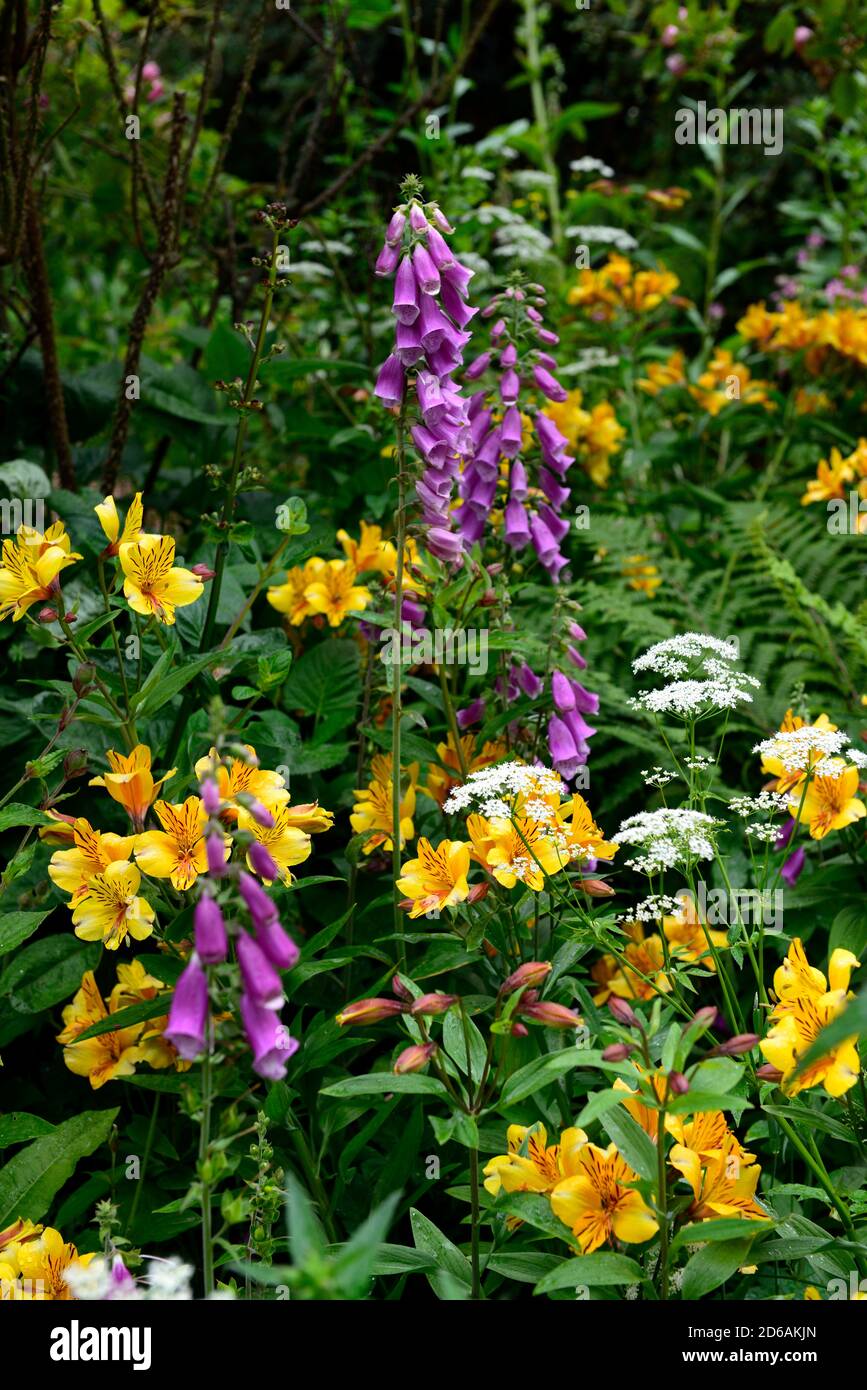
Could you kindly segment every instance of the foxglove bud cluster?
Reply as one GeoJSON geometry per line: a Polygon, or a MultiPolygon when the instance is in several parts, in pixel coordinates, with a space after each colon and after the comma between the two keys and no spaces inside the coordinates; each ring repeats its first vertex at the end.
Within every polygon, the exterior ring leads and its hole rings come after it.
{"type": "MultiPolygon", "coordinates": [[[[208,873],[202,877],[202,890],[194,912],[195,951],[177,982],[165,1035],[184,1059],[192,1060],[205,1050],[210,1015],[209,978],[204,967],[220,965],[228,960],[230,932],[234,939],[241,982],[240,1015],[252,1054],[254,1070],[269,1081],[284,1077],[287,1063],[299,1046],[278,1018],[285,997],[279,972],[290,969],[298,962],[299,950],[280,924],[276,908],[265,889],[238,864],[227,864],[221,815],[227,808],[220,795],[216,768],[212,768],[201,780],[200,794],[208,820],[205,832],[208,873]],[[222,881],[228,879],[248,910],[253,927],[252,934],[234,920],[227,924],[217,896],[222,881]]],[[[254,841],[249,849],[253,869],[264,878],[277,878],[277,870],[266,848],[254,841]]],[[[269,811],[257,802],[250,809],[265,824],[273,820],[269,811]]]]}
{"type": "Polygon", "coordinates": [[[463,351],[470,338],[466,326],[477,311],[468,304],[468,285],[473,272],[458,261],[445,238],[454,231],[436,204],[421,202],[421,184],[411,175],[401,187],[408,199],[396,209],[388,225],[385,241],[376,263],[376,274],[395,278],[392,309],[396,322],[394,349],[379,370],[374,393],[390,407],[403,407],[409,383],[415,399],[414,421],[410,430],[413,443],[424,461],[424,470],[415,487],[421,505],[425,544],[430,553],[449,564],[461,564],[462,538],[452,530],[450,510],[454,483],[462,460],[470,458],[472,444],[467,403],[452,376],[463,363],[463,351]]]}
{"type": "Polygon", "coordinates": [[[503,531],[505,542],[519,553],[531,544],[544,570],[556,582],[567,561],[559,548],[570,527],[560,512],[571,494],[563,481],[575,458],[567,453],[567,441],[544,412],[539,396],[561,403],[568,394],[556,378],[557,363],[548,350],[559,342],[557,335],[545,328],[540,310],[546,303],[543,286],[513,284],[486,305],[482,316],[496,318],[490,329],[491,346],[467,367],[466,379],[472,381],[495,371],[497,384],[476,392],[469,409],[474,447],[473,459],[461,475],[459,525],[468,546],[482,538],[506,468],[503,531]]]}

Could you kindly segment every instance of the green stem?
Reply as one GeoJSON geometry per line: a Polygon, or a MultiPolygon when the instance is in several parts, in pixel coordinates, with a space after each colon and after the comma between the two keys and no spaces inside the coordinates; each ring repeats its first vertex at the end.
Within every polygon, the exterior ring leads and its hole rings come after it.
{"type": "MultiPolygon", "coordinates": [[[[668,1220],[667,1185],[665,1141],[666,1134],[665,1119],[665,1101],[657,1117],[658,1128],[657,1139],[658,1179],[657,1210],[660,1223],[660,1250],[658,1274],[659,1278],[659,1295],[661,1301],[667,1301],[668,1293],[669,1226],[668,1220]]],[[[666,1101],[669,1088],[666,1083],[666,1101]]]]}
{"type": "Polygon", "coordinates": [[[400,895],[397,883],[401,873],[401,733],[402,631],[402,614],[405,542],[406,538],[405,415],[405,399],[401,406],[397,428],[397,474],[398,500],[396,516],[396,557],[393,626],[396,636],[397,658],[391,669],[393,686],[392,727],[392,848],[393,910],[394,931],[397,940],[399,970],[404,971],[406,963],[406,950],[402,935],[403,925],[399,904],[400,895]]]}
{"type": "MultiPolygon", "coordinates": [[[[793,1127],[785,1118],[777,1114],[774,1118],[826,1192],[839,1216],[848,1237],[856,1247],[861,1245],[848,1209],[834,1186],[820,1157],[810,1153],[808,1147],[803,1143],[793,1127]]],[[[855,1253],[855,1259],[862,1276],[867,1276],[867,1255],[855,1253]]]]}
{"type": "Polygon", "coordinates": [[[480,1254],[479,1157],[477,1148],[470,1148],[470,1181],[471,1207],[471,1262],[472,1280],[471,1299],[481,1300],[480,1254]]]}
{"type": "Polygon", "coordinates": [[[160,1093],[156,1091],[154,1099],[138,1181],[126,1228],[128,1237],[134,1228],[135,1220],[144,1183],[155,1134],[160,1101],[160,1093]]]}

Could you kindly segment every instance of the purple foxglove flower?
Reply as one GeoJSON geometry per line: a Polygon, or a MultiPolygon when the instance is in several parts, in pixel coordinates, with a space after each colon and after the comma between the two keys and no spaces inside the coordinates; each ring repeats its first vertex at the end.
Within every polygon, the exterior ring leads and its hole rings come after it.
{"type": "Polygon", "coordinates": [[[115,1255],[112,1261],[109,1290],[105,1295],[106,1300],[124,1299],[130,1297],[136,1297],[136,1281],[125,1265],[121,1255],[115,1255]]]}
{"type": "Polygon", "coordinates": [[[557,370],[557,363],[554,357],[547,353],[541,352],[537,354],[537,362],[549,371],[553,372],[557,370]]]}
{"type": "Polygon", "coordinates": [[[423,293],[430,295],[438,294],[441,286],[440,274],[429,252],[422,244],[418,242],[412,253],[412,264],[418,286],[423,293]]]}
{"type": "Polygon", "coordinates": [[[164,1034],[165,1038],[173,1045],[184,1060],[193,1061],[205,1048],[205,1033],[208,1011],[208,982],[195,953],[177,981],[164,1034]]]}
{"type": "Polygon", "coordinates": [[[520,412],[516,406],[510,406],[505,412],[500,430],[500,445],[502,453],[508,458],[513,458],[521,449],[523,434],[522,422],[520,412]]]}
{"type": "Polygon", "coordinates": [[[418,290],[410,259],[405,256],[401,261],[396,274],[392,310],[397,321],[409,326],[414,323],[419,313],[418,290]]]}
{"type": "Polygon", "coordinates": [[[438,229],[432,226],[428,226],[427,235],[427,243],[432,259],[439,270],[443,271],[453,266],[456,259],[450,247],[438,229]]]}
{"type": "Polygon", "coordinates": [[[504,539],[511,548],[518,550],[524,549],[531,539],[530,528],[526,510],[522,502],[516,498],[511,498],[505,508],[504,521],[504,539]]]}
{"type": "Polygon", "coordinates": [[[471,430],[471,438],[474,452],[476,447],[478,446],[487,433],[491,423],[492,417],[492,411],[485,409],[481,409],[472,417],[471,430]]]}
{"type": "Polygon", "coordinates": [[[581,625],[574,621],[571,621],[568,626],[568,630],[573,639],[577,641],[586,640],[587,635],[581,625]]]}
{"type": "Polygon", "coordinates": [[[486,508],[471,501],[466,501],[461,507],[458,514],[458,519],[463,539],[468,547],[482,538],[488,513],[486,508]]]}
{"type": "Polygon", "coordinates": [[[206,964],[212,964],[224,961],[227,957],[228,947],[227,933],[221,909],[215,899],[207,894],[203,894],[197,903],[194,914],[195,948],[199,959],[206,964]]]}
{"type": "Polygon", "coordinates": [[[415,231],[427,233],[428,227],[427,219],[423,210],[417,203],[413,203],[410,207],[409,219],[411,228],[415,231]]]}
{"type": "Polygon", "coordinates": [[[781,876],[790,887],[794,886],[805,864],[805,848],[801,845],[786,860],[781,870],[781,876]]]}
{"type": "Polygon", "coordinates": [[[419,334],[418,320],[412,324],[406,324],[399,321],[396,326],[395,345],[395,353],[404,367],[411,367],[423,357],[424,351],[419,334]]]}
{"type": "Polygon", "coordinates": [[[418,322],[419,336],[426,353],[433,353],[442,345],[450,326],[430,295],[424,294],[421,298],[420,313],[418,322]]]}
{"type": "Polygon", "coordinates": [[[463,547],[461,537],[455,533],[443,527],[432,527],[428,532],[425,539],[428,550],[436,557],[447,563],[458,564],[462,561],[463,553],[463,547]]]}
{"type": "Polygon", "coordinates": [[[447,340],[442,343],[440,347],[428,353],[428,362],[431,370],[438,378],[445,378],[460,365],[460,353],[447,340]]]}
{"type": "Polygon", "coordinates": [[[205,841],[208,872],[211,877],[217,878],[224,877],[227,871],[226,866],[226,846],[224,836],[220,833],[212,833],[207,835],[205,841]]]}
{"type": "Polygon", "coordinates": [[[240,1011],[248,1041],[253,1053],[253,1070],[267,1080],[279,1080],[284,1077],[289,1059],[298,1049],[299,1043],[289,1035],[288,1031],[272,1010],[261,1008],[245,994],[241,996],[240,1011]]]}
{"type": "Polygon", "coordinates": [[[547,732],[549,750],[553,761],[557,765],[574,761],[578,756],[578,750],[567,725],[556,715],[552,715],[549,721],[547,732]]]}
{"type": "Polygon", "coordinates": [[[456,287],[443,277],[441,289],[441,299],[443,307],[459,328],[464,328],[478,311],[476,307],[468,305],[461,296],[456,287]]]}
{"type": "Polygon", "coordinates": [[[435,464],[442,464],[446,459],[452,447],[447,437],[442,437],[430,430],[426,426],[419,425],[411,427],[411,435],[416,447],[428,462],[435,464]]]}
{"type": "Polygon", "coordinates": [[[509,343],[503,350],[500,357],[500,367],[505,368],[514,367],[517,361],[517,350],[514,343],[509,343]]]}
{"type": "Polygon", "coordinates": [[[494,340],[502,336],[506,330],[506,324],[505,319],[501,318],[495,322],[490,331],[490,336],[494,340]]]}
{"type": "Polygon", "coordinates": [[[375,275],[382,277],[390,275],[398,264],[400,254],[399,247],[386,241],[383,246],[377,258],[375,265],[375,275]]]}
{"type": "Polygon", "coordinates": [[[570,489],[561,486],[554,474],[542,467],[539,471],[539,480],[542,490],[549,501],[556,509],[562,507],[571,495],[570,489]]]}
{"type": "Polygon", "coordinates": [[[411,597],[404,595],[401,607],[401,615],[402,621],[409,622],[413,629],[423,626],[426,615],[425,609],[411,597]]]}
{"type": "Polygon", "coordinates": [[[419,406],[427,426],[432,428],[447,416],[448,407],[443,397],[439,380],[431,372],[419,371],[416,380],[416,389],[419,406]]]}
{"type": "Polygon", "coordinates": [[[222,803],[217,785],[213,779],[208,776],[200,786],[200,792],[205,810],[209,816],[217,816],[222,803]]]}
{"type": "Polygon", "coordinates": [[[587,665],[586,659],[582,655],[577,649],[570,645],[567,649],[567,658],[580,670],[586,669],[587,665]]]}
{"type": "Polygon", "coordinates": [[[531,518],[531,539],[536,553],[543,564],[558,551],[558,546],[547,527],[537,514],[531,518]]]}
{"type": "Polygon", "coordinates": [[[381,366],[374,389],[374,394],[388,405],[399,406],[403,399],[405,378],[403,366],[397,354],[391,354],[381,366]]]}
{"type": "Polygon", "coordinates": [[[483,374],[488,367],[490,363],[492,355],[490,351],[486,351],[475,358],[465,371],[465,377],[469,380],[476,380],[483,374]]]}
{"type": "Polygon", "coordinates": [[[454,233],[454,229],[449,223],[445,216],[437,206],[432,207],[432,217],[438,228],[449,236],[454,233]]]}
{"type": "Polygon", "coordinates": [[[401,209],[397,209],[390,220],[386,232],[386,241],[390,244],[397,245],[401,242],[406,222],[406,213],[401,209]]]}
{"type": "Polygon", "coordinates": [[[584,719],[582,714],[576,709],[563,711],[563,721],[567,726],[577,747],[586,755],[589,750],[587,746],[587,741],[596,734],[596,729],[588,724],[584,719]]]}
{"type": "Polygon", "coordinates": [[[464,729],[480,721],[484,716],[487,702],[482,698],[478,698],[468,706],[456,712],[456,720],[460,729],[464,729]]]}
{"type": "Polygon", "coordinates": [[[497,484],[496,477],[486,481],[477,472],[474,476],[470,491],[464,495],[466,500],[485,510],[489,510],[495,497],[497,484]]]}
{"type": "Polygon", "coordinates": [[[542,316],[536,308],[529,306],[526,311],[528,318],[537,325],[541,325],[543,321],[542,316]]]}
{"type": "Polygon", "coordinates": [[[249,873],[242,871],[239,877],[238,884],[239,890],[251,915],[254,925],[257,929],[267,924],[277,921],[277,909],[269,895],[249,873]]]}
{"type": "Polygon", "coordinates": [[[789,817],[780,829],[779,833],[774,843],[774,848],[779,850],[787,847],[791,839],[796,826],[795,818],[789,817]]]}
{"type": "Polygon", "coordinates": [[[552,695],[555,708],[560,712],[575,709],[575,696],[568,678],[561,671],[554,671],[551,680],[552,695]]]}
{"type": "Polygon", "coordinates": [[[297,945],[274,916],[269,922],[254,922],[256,930],[256,940],[261,949],[278,971],[293,969],[300,957],[300,951],[297,945]]]}
{"type": "Polygon", "coordinates": [[[525,466],[519,458],[510,463],[509,481],[510,499],[514,500],[523,501],[528,497],[528,484],[525,466]]]}
{"type": "Polygon", "coordinates": [[[558,334],[546,329],[540,329],[537,335],[540,342],[547,346],[555,346],[559,344],[560,340],[558,334]]]}
{"type": "Polygon", "coordinates": [[[520,379],[516,371],[510,367],[502,376],[500,382],[500,395],[504,405],[512,405],[516,403],[520,390],[520,379]]]}
{"type": "Polygon", "coordinates": [[[248,853],[249,860],[252,868],[260,877],[270,882],[277,878],[279,874],[279,869],[266,846],[255,839],[251,844],[248,853]]]}
{"type": "Polygon", "coordinates": [[[273,828],[275,824],[274,816],[270,810],[257,800],[252,800],[249,805],[249,809],[250,813],[259,825],[265,828],[273,828]]]}
{"type": "Polygon", "coordinates": [[[555,457],[561,455],[566,449],[568,445],[568,439],[561,433],[552,420],[541,411],[537,411],[534,418],[534,426],[541,448],[549,452],[555,457]]]}
{"type": "Polygon", "coordinates": [[[442,277],[463,299],[467,299],[469,282],[475,273],[456,260],[455,264],[443,270],[442,277]]]}
{"type": "Polygon", "coordinates": [[[499,426],[489,433],[475,453],[474,462],[479,463],[490,464],[497,467],[501,453],[500,442],[501,433],[499,426]]]}
{"type": "Polygon", "coordinates": [[[574,708],[582,714],[598,714],[600,700],[598,693],[589,691],[579,682],[570,678],[569,681],[575,701],[574,708]]]}
{"type": "Polygon", "coordinates": [[[280,1010],[284,1001],[284,995],[281,980],[273,965],[256,941],[242,930],[237,937],[236,947],[244,990],[257,1006],[270,1010],[280,1010]]]}
{"type": "Polygon", "coordinates": [[[518,670],[517,677],[520,688],[530,699],[537,699],[544,689],[544,682],[532,669],[526,662],[518,670]]]}
{"type": "Polygon", "coordinates": [[[551,532],[558,544],[568,534],[570,527],[569,521],[561,517],[550,507],[544,504],[538,510],[541,518],[551,532]]]}
{"type": "Polygon", "coordinates": [[[548,399],[557,402],[562,402],[568,399],[568,393],[543,365],[537,363],[533,368],[533,376],[538,387],[548,399]]]}

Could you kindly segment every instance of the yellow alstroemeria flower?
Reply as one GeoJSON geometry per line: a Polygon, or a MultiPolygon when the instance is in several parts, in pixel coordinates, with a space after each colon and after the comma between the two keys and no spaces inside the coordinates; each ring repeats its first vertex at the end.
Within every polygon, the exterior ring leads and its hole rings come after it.
{"type": "MultiPolygon", "coordinates": [[[[379,754],[372,759],[373,781],[365,788],[352,791],[356,804],[350,816],[350,823],[355,833],[368,836],[362,850],[367,856],[380,847],[387,852],[393,849],[392,756],[379,754]]],[[[419,764],[415,763],[401,769],[401,784],[407,776],[409,785],[402,792],[400,807],[399,848],[403,849],[405,845],[415,834],[413,819],[415,808],[419,764]]]]}
{"type": "Polygon", "coordinates": [[[330,626],[338,628],[350,611],[364,609],[371,600],[369,588],[355,584],[356,568],[347,560],[334,559],[328,561],[305,590],[304,597],[313,613],[326,615],[330,626]]]}
{"type": "Polygon", "coordinates": [[[373,571],[386,574],[393,564],[393,558],[389,553],[389,546],[392,552],[395,548],[383,539],[381,527],[360,520],[360,538],[356,541],[345,529],[337,530],[336,537],[342,548],[347,559],[358,573],[373,571]]]}
{"type": "Polygon", "coordinates": [[[175,621],[175,609],[194,603],[204,592],[201,578],[186,568],[174,566],[176,544],[173,537],[142,534],[136,542],[120,546],[119,554],[121,567],[125,576],[124,593],[131,608],[136,612],[148,617],[153,616],[166,625],[173,625],[175,621]]]}
{"type": "Polygon", "coordinates": [[[519,816],[514,820],[471,815],[467,821],[467,829],[475,849],[475,856],[499,883],[510,890],[519,882],[537,892],[543,890],[546,879],[560,871],[569,861],[569,853],[552,839],[551,826],[526,816],[519,816]]]}
{"type": "Polygon", "coordinates": [[[591,1253],[614,1237],[627,1244],[639,1244],[651,1238],[658,1230],[657,1219],[637,1190],[629,1185],[638,1183],[638,1175],[630,1168],[613,1143],[604,1150],[591,1143],[585,1143],[575,1154],[575,1175],[566,1178],[555,1186],[550,1197],[552,1210],[577,1237],[582,1253],[591,1253]]]}
{"type": "Polygon", "coordinates": [[[102,941],[107,949],[117,949],[129,934],[137,940],[143,940],[153,932],[154,909],[142,898],[137,896],[141,875],[135,865],[124,861],[110,863],[103,873],[95,875],[88,881],[86,892],[82,895],[73,911],[72,919],[76,936],[87,941],[102,941]]]}
{"type": "Polygon", "coordinates": [[[418,844],[418,857],[407,861],[403,866],[396,887],[413,902],[408,915],[413,920],[432,910],[440,910],[466,900],[469,890],[467,878],[470,862],[470,846],[465,842],[444,840],[435,849],[426,838],[420,837],[418,844]]]}
{"type": "Polygon", "coordinates": [[[582,1129],[568,1128],[562,1132],[559,1143],[548,1146],[546,1128],[540,1124],[530,1128],[518,1125],[509,1125],[507,1132],[507,1154],[494,1157],[484,1166],[485,1189],[495,1197],[500,1191],[550,1193],[559,1182],[576,1171],[575,1155],[587,1141],[587,1136],[582,1129]]]}
{"type": "Polygon", "coordinates": [[[767,1213],[756,1203],[755,1194],[761,1171],[751,1155],[745,1154],[735,1136],[726,1131],[719,1149],[705,1158],[693,1149],[677,1143],[672,1149],[669,1158],[671,1164],[686,1180],[692,1189],[694,1200],[689,1212],[690,1221],[710,1220],[720,1217],[736,1217],[758,1220],[768,1220],[767,1213]]]}
{"type": "Polygon", "coordinates": [[[566,850],[571,861],[583,861],[592,858],[610,861],[620,847],[616,844],[605,840],[602,832],[595,822],[589,807],[583,797],[576,793],[561,805],[557,813],[558,821],[554,834],[557,844],[566,850]]]}
{"type": "MultiPolygon", "coordinates": [[[[646,1102],[649,1098],[638,1089],[632,1089],[622,1077],[616,1077],[613,1083],[613,1090],[624,1093],[623,1105],[630,1115],[645,1131],[655,1143],[658,1135],[659,1112],[646,1102]]],[[[667,1086],[667,1078],[664,1072],[658,1071],[652,1077],[652,1085],[657,1098],[661,1101],[665,1095],[667,1086]]]]}
{"type": "Polygon", "coordinates": [[[836,948],[830,957],[827,981],[821,970],[809,964],[801,938],[794,938],[791,942],[786,957],[774,974],[774,990],[778,1001],[772,1014],[777,1017],[788,1011],[791,1004],[799,997],[818,999],[829,991],[848,991],[852,969],[858,969],[861,963],[853,953],[842,948],[836,948]]]}
{"type": "Polygon", "coordinates": [[[89,780],[89,786],[103,786],[112,798],[125,807],[137,830],[142,829],[146,814],[163,784],[176,773],[174,768],[155,781],[151,769],[152,754],[149,747],[139,744],[127,754],[110,750],[105,754],[112,772],[89,780]]]}
{"type": "Polygon", "coordinates": [[[15,540],[8,539],[3,542],[0,564],[0,620],[12,614],[14,623],[19,621],[33,603],[51,600],[59,590],[58,575],[66,568],[82,558],[81,553],[70,551],[70,541],[62,522],[55,522],[44,534],[26,526],[20,526],[15,540]]]}
{"type": "Polygon", "coordinates": [[[848,1002],[845,990],[833,990],[817,997],[801,996],[786,1002],[784,1013],[775,1016],[767,1036],[759,1045],[766,1060],[782,1074],[781,1088],[789,1096],[821,1084],[831,1097],[840,1097],[856,1084],[862,1067],[856,1047],[857,1033],[839,1043],[798,1075],[794,1075],[798,1062],[814,1044],[823,1028],[845,1011],[848,1002]]]}
{"type": "Polygon", "coordinates": [[[105,497],[102,503],[96,505],[94,509],[104,533],[109,543],[106,549],[109,555],[116,555],[123,544],[136,543],[142,535],[143,508],[140,493],[136,493],[127,510],[122,532],[120,528],[120,522],[114,497],[110,495],[105,497]]]}
{"type": "Polygon", "coordinates": [[[295,567],[287,571],[286,581],[282,584],[269,588],[266,596],[269,603],[279,612],[287,617],[290,624],[298,627],[315,611],[306,598],[307,588],[317,579],[327,562],[319,556],[313,556],[301,567],[295,567]]]}
{"type": "MultiPolygon", "coordinates": [[[[117,969],[117,982],[109,996],[109,1013],[113,1013],[137,1003],[151,1000],[168,991],[166,984],[148,973],[137,958],[127,963],[119,963],[117,969]]],[[[168,1022],[168,1014],[150,1018],[140,1025],[141,1031],[138,1043],[141,1059],[157,1070],[172,1066],[179,1072],[189,1070],[193,1063],[182,1058],[175,1047],[164,1037],[164,1030],[168,1022]]]]}
{"type": "Polygon", "coordinates": [[[64,1062],[68,1069],[77,1075],[87,1077],[93,1090],[99,1089],[107,1082],[118,1077],[132,1075],[137,1061],[141,1060],[143,1055],[138,1043],[143,1025],[139,1023],[116,1031],[106,1032],[79,1042],[78,1035],[95,1023],[107,1017],[108,1013],[92,972],[88,970],[82,979],[81,986],[72,1002],[64,1008],[62,1015],[65,1027],[56,1040],[64,1045],[64,1062]]]}
{"type": "MultiPolygon", "coordinates": [[[[442,742],[437,745],[438,764],[429,764],[426,783],[418,789],[442,806],[453,788],[463,782],[460,759],[453,735],[449,734],[447,742],[442,742]]],[[[476,752],[476,737],[471,733],[460,736],[460,744],[468,774],[500,761],[508,752],[506,743],[498,740],[485,742],[480,750],[476,752]]]]}
{"type": "MultiPolygon", "coordinates": [[[[163,831],[146,831],[138,837],[135,849],[136,863],[146,875],[156,878],[168,878],[176,889],[184,891],[192,887],[198,876],[207,871],[207,860],[204,832],[208,817],[200,797],[190,796],[182,803],[173,804],[158,800],[154,805],[154,811],[163,827],[163,831]]],[[[225,856],[229,857],[231,841],[226,840],[225,856]]]]}
{"type": "Polygon", "coordinates": [[[859,788],[860,775],[857,766],[847,766],[842,758],[826,758],[821,763],[829,772],[814,773],[802,797],[795,788],[788,808],[794,818],[808,825],[811,839],[823,839],[830,831],[840,829],[866,816],[867,808],[856,795],[859,788]]]}
{"type": "Polygon", "coordinates": [[[35,1301],[70,1301],[73,1296],[66,1282],[66,1274],[72,1266],[86,1267],[93,1259],[98,1258],[96,1253],[80,1255],[73,1244],[64,1242],[61,1234],[54,1228],[46,1227],[38,1238],[16,1247],[18,1272],[21,1282],[21,1292],[18,1297],[35,1301]]]}
{"type": "MultiPolygon", "coordinates": [[[[310,836],[291,823],[291,810],[284,806],[273,806],[268,808],[271,812],[274,824],[269,827],[261,825],[250,812],[241,807],[238,814],[238,829],[249,833],[267,849],[278,868],[280,880],[288,886],[293,880],[291,867],[303,862],[310,856],[312,849],[310,836]]],[[[248,854],[247,863],[251,871],[255,872],[248,854]]],[[[266,884],[273,880],[263,879],[266,884]]]]}
{"type": "Polygon", "coordinates": [[[671,982],[665,971],[665,954],[662,939],[657,933],[645,938],[643,925],[637,923],[627,926],[627,933],[632,938],[623,953],[626,962],[622,968],[614,955],[605,954],[591,967],[591,976],[600,988],[593,1001],[598,1004],[604,1003],[612,994],[625,999],[653,999],[657,994],[671,992],[671,982]]]}
{"type": "Polygon", "coordinates": [[[698,916],[694,900],[690,895],[685,893],[676,895],[680,904],[678,913],[663,916],[663,931],[674,955],[689,962],[700,962],[702,967],[710,971],[716,971],[716,963],[710,948],[709,942],[718,950],[726,949],[728,945],[727,932],[714,930],[702,922],[698,916]]]}
{"type": "Polygon", "coordinates": [[[237,800],[238,793],[247,793],[269,808],[287,803],[291,797],[281,773],[259,768],[255,747],[246,743],[244,747],[250,755],[250,762],[239,758],[233,758],[228,767],[220,760],[216,748],[211,748],[208,754],[197,761],[194,769],[199,782],[210,776],[214,778],[221,799],[228,804],[222,809],[221,814],[224,819],[234,822],[241,805],[237,800]]]}
{"type": "Polygon", "coordinates": [[[129,860],[136,841],[134,836],[119,836],[111,832],[103,832],[94,829],[85,818],[77,818],[73,826],[74,848],[57,851],[53,854],[48,867],[49,876],[58,887],[71,895],[71,901],[74,905],[86,892],[89,879],[105,870],[111,862],[129,860]]]}

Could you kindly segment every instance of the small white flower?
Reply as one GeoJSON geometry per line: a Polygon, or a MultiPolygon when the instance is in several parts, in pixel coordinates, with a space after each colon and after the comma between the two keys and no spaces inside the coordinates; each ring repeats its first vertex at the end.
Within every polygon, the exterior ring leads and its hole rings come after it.
{"type": "Polygon", "coordinates": [[[690,865],[699,860],[709,860],[714,858],[713,832],[715,827],[724,823],[707,814],[686,808],[661,808],[655,811],[639,813],[627,819],[616,832],[615,840],[618,844],[634,846],[644,852],[626,862],[628,866],[645,873],[656,873],[668,868],[690,865]]]}
{"type": "Polygon", "coordinates": [[[598,173],[602,178],[614,178],[614,170],[602,161],[589,156],[585,156],[570,162],[570,169],[577,173],[598,173]]]}
{"type": "Polygon", "coordinates": [[[461,786],[453,788],[443,807],[450,814],[475,808],[488,818],[510,818],[513,803],[521,796],[538,809],[544,806],[544,819],[551,819],[550,809],[542,799],[548,797],[560,798],[568,794],[559,774],[548,768],[511,761],[473,771],[461,786]]]}
{"type": "Polygon", "coordinates": [[[845,732],[820,729],[806,725],[796,729],[779,732],[757,744],[752,751],[778,760],[786,772],[798,771],[811,767],[822,775],[840,775],[823,765],[825,759],[831,760],[846,747],[849,740],[845,732]]]}

